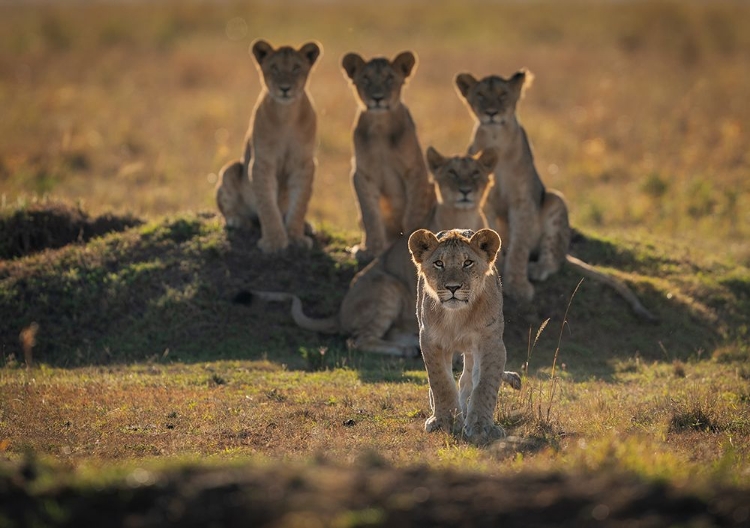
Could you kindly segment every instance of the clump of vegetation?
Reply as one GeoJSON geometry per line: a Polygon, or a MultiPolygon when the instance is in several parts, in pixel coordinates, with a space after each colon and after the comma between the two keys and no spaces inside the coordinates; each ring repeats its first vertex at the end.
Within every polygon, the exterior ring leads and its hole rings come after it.
{"type": "Polygon", "coordinates": [[[84,243],[96,237],[100,237],[112,232],[119,232],[143,224],[141,220],[129,215],[121,216],[105,214],[92,218],[79,207],[75,207],[63,202],[42,203],[36,202],[15,210],[6,208],[0,212],[0,259],[12,259],[48,249],[57,249],[72,243],[84,243]]]}

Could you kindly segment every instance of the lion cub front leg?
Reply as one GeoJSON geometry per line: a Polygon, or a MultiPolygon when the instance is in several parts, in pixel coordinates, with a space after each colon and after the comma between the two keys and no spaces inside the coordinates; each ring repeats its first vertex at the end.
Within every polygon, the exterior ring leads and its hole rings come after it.
{"type": "Polygon", "coordinates": [[[571,235],[567,207],[561,194],[555,191],[548,191],[545,196],[544,204],[540,212],[541,237],[539,245],[539,257],[537,261],[529,263],[528,274],[530,279],[536,281],[544,281],[551,275],[557,272],[565,261],[569,247],[571,235]]]}
{"type": "Polygon", "coordinates": [[[472,365],[473,390],[469,399],[463,433],[464,437],[471,442],[481,446],[506,436],[505,430],[494,422],[494,413],[497,403],[498,394],[503,377],[505,364],[506,350],[502,341],[498,343],[487,343],[479,352],[472,365]]]}
{"type": "Polygon", "coordinates": [[[278,182],[276,176],[276,164],[256,158],[253,162],[251,170],[252,176],[252,188],[256,199],[257,211],[261,227],[261,236],[257,246],[265,253],[273,253],[286,249],[288,245],[288,239],[282,215],[278,205],[278,182]]]}
{"type": "Polygon", "coordinates": [[[531,302],[534,295],[534,288],[528,277],[528,266],[532,248],[536,242],[537,237],[535,232],[536,218],[529,214],[511,215],[508,252],[504,259],[504,266],[503,283],[505,291],[513,298],[519,301],[531,302]]]}
{"type": "Polygon", "coordinates": [[[432,414],[425,422],[425,432],[431,432],[442,430],[449,433],[461,431],[463,427],[463,416],[459,403],[458,392],[452,374],[452,353],[434,345],[427,345],[420,340],[430,388],[430,403],[432,414]]]}
{"type": "Polygon", "coordinates": [[[290,178],[288,191],[289,199],[285,220],[288,237],[291,243],[308,249],[312,248],[313,242],[312,238],[305,235],[305,218],[312,192],[312,188],[315,169],[315,163],[313,159],[303,164],[299,171],[290,178]]]}
{"type": "Polygon", "coordinates": [[[380,209],[380,191],[361,170],[356,169],[352,178],[353,184],[358,201],[363,231],[363,239],[361,244],[355,247],[354,254],[358,261],[362,262],[370,260],[386,250],[387,240],[386,232],[380,209]]]}

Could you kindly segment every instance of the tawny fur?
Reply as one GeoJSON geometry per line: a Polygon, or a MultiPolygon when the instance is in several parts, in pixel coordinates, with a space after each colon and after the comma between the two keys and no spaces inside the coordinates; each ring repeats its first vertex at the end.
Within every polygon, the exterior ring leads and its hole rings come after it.
{"type": "Polygon", "coordinates": [[[359,262],[369,261],[387,249],[397,238],[427,225],[428,216],[435,201],[434,194],[417,136],[416,127],[408,109],[401,99],[401,92],[407,78],[413,73],[416,62],[414,54],[408,51],[401,53],[391,61],[385,58],[376,58],[366,61],[355,52],[343,56],[342,64],[345,74],[351,81],[359,106],[353,134],[354,151],[352,181],[358,204],[363,237],[361,242],[353,251],[359,262]]]}
{"type": "Polygon", "coordinates": [[[320,46],[313,42],[305,44],[298,50],[285,46],[275,49],[265,41],[259,39],[251,47],[264,85],[256,104],[245,140],[245,150],[243,158],[229,163],[221,169],[216,194],[217,204],[229,227],[237,227],[259,219],[262,236],[257,244],[264,253],[272,253],[286,249],[290,243],[308,248],[312,247],[312,239],[305,235],[305,217],[311,195],[316,164],[315,156],[316,138],[316,113],[306,90],[307,77],[321,52],[320,46]]]}
{"type": "Polygon", "coordinates": [[[425,421],[425,431],[460,432],[468,441],[482,445],[505,436],[504,430],[493,421],[501,382],[505,381],[520,390],[521,382],[517,373],[505,372],[506,352],[503,340],[504,325],[502,288],[499,275],[494,264],[501,242],[497,233],[489,229],[482,229],[476,232],[469,230],[453,230],[434,234],[427,230],[418,230],[409,237],[409,248],[418,273],[417,310],[420,344],[428,375],[430,400],[432,415],[425,421]],[[464,355],[464,368],[457,387],[452,375],[452,359],[455,352],[464,355]]]}
{"type": "Polygon", "coordinates": [[[484,209],[489,226],[500,234],[505,247],[498,266],[502,269],[505,292],[515,299],[528,302],[534,297],[534,287],[530,281],[544,281],[566,262],[585,275],[612,287],[627,301],[638,316],[649,321],[656,320],[625,284],[568,255],[571,233],[567,206],[561,193],[545,188],[536,170],[532,152],[525,130],[519,123],[516,111],[517,105],[532,75],[524,69],[507,79],[492,75],[479,80],[467,73],[456,76],[456,86],[476,120],[469,153],[495,148],[499,157],[495,170],[495,184],[490,193],[484,209]]]}

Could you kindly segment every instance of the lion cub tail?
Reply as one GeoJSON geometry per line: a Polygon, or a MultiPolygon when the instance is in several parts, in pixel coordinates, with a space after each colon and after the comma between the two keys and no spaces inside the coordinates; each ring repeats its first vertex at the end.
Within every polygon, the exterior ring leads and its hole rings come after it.
{"type": "Polygon", "coordinates": [[[308,317],[304,312],[301,299],[294,294],[282,292],[252,291],[242,291],[234,297],[233,302],[241,304],[249,304],[255,299],[274,302],[283,302],[292,301],[291,314],[293,319],[298,326],[304,329],[329,334],[335,334],[340,332],[340,326],[338,320],[338,315],[320,319],[308,317]]]}
{"type": "Polygon", "coordinates": [[[604,284],[612,288],[623,298],[629,303],[634,313],[643,320],[652,323],[657,323],[658,319],[642,305],[637,297],[624,283],[613,277],[598,270],[585,262],[570,255],[566,255],[566,260],[569,265],[584,275],[594,280],[604,284]]]}

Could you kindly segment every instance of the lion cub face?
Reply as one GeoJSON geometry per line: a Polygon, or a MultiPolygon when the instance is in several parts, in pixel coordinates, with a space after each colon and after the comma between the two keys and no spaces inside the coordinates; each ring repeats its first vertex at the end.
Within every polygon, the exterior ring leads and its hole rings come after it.
{"type": "Polygon", "coordinates": [[[440,232],[436,235],[426,229],[419,229],[411,235],[408,242],[410,251],[418,272],[424,278],[425,292],[438,302],[444,309],[457,310],[469,307],[482,291],[485,277],[492,271],[501,242],[497,233],[490,229],[482,229],[476,232],[456,229],[440,232]]]}
{"type": "Polygon", "coordinates": [[[416,62],[416,58],[413,52],[401,52],[392,62],[385,58],[374,58],[367,62],[359,55],[355,53],[349,53],[342,58],[342,66],[347,76],[351,80],[359,98],[368,111],[386,111],[397,105],[400,101],[402,88],[406,80],[412,72],[416,62]]]}
{"type": "Polygon", "coordinates": [[[493,75],[478,80],[468,73],[459,74],[455,79],[456,85],[461,95],[481,124],[489,125],[497,125],[501,126],[512,120],[515,114],[517,103],[522,96],[524,85],[529,85],[531,78],[531,73],[525,70],[521,70],[508,79],[493,75]]]}
{"type": "Polygon", "coordinates": [[[491,149],[485,151],[474,157],[470,156],[456,156],[448,158],[444,157],[433,147],[428,147],[426,155],[429,168],[437,185],[438,202],[450,205],[458,209],[476,209],[482,206],[493,181],[491,176],[497,161],[497,153],[491,149]]]}
{"type": "Polygon", "coordinates": [[[263,40],[257,40],[252,47],[252,52],[256,60],[266,88],[273,99],[283,104],[288,104],[297,99],[304,90],[307,79],[312,67],[321,53],[320,46],[314,42],[305,43],[298,51],[286,45],[275,50],[270,44],[263,40]]]}

